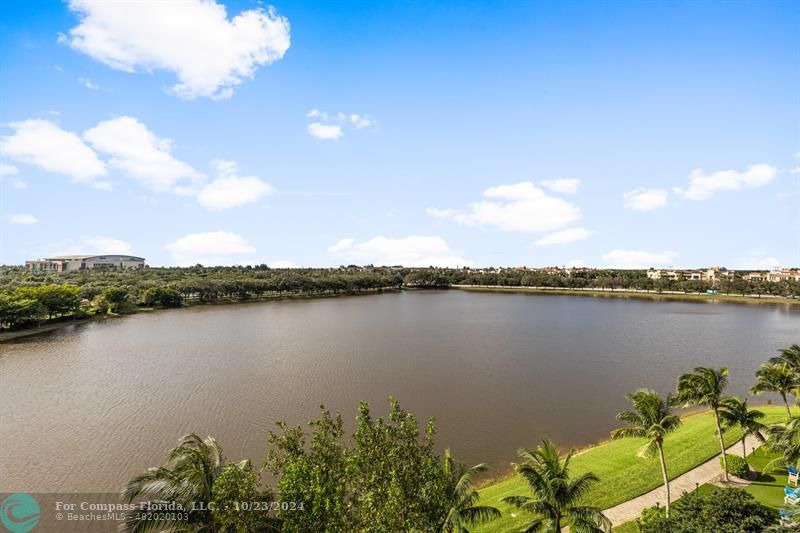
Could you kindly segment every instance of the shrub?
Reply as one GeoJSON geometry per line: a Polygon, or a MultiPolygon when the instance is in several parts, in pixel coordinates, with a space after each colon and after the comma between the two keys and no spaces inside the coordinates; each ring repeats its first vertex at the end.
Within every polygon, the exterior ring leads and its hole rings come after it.
{"type": "MultiPolygon", "coordinates": [[[[734,455],[726,454],[728,470],[729,473],[737,477],[744,478],[749,474],[749,467],[744,458],[734,455]]],[[[722,459],[720,456],[720,464],[722,467],[722,459]]]]}

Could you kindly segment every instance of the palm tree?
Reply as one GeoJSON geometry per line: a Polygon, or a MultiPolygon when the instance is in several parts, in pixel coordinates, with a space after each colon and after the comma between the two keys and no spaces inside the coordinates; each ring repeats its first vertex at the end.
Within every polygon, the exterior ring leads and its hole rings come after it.
{"type": "Polygon", "coordinates": [[[685,406],[697,405],[710,407],[714,414],[722,457],[724,480],[729,481],[725,451],[725,446],[719,414],[719,409],[724,390],[727,385],[728,370],[725,366],[718,369],[703,367],[696,367],[693,373],[682,374],[678,379],[677,390],[677,400],[685,406]]]}
{"type": "Polygon", "coordinates": [[[180,504],[188,515],[187,520],[164,525],[162,520],[152,519],[136,519],[137,513],[129,513],[125,526],[128,532],[135,533],[152,531],[175,532],[190,531],[197,532],[212,531],[212,516],[208,505],[212,497],[212,485],[224,467],[224,460],[220,444],[212,437],[202,439],[194,433],[181,438],[177,446],[167,454],[167,467],[152,467],[130,480],[122,492],[123,499],[129,503],[147,498],[153,505],[162,505],[171,503],[180,504]]]}
{"type": "Polygon", "coordinates": [[[671,401],[670,394],[663,400],[658,394],[651,390],[643,389],[627,395],[633,406],[632,410],[623,411],[617,414],[617,419],[628,424],[627,427],[614,430],[611,434],[612,439],[629,438],[643,438],[648,440],[639,452],[639,457],[652,457],[658,453],[659,456],[664,485],[666,490],[666,516],[669,517],[670,503],[670,493],[669,482],[664,455],[663,444],[666,435],[680,426],[681,422],[680,418],[672,414],[670,409],[671,401]]]}
{"type": "Polygon", "coordinates": [[[779,355],[771,358],[768,362],[773,363],[785,363],[789,365],[789,367],[796,371],[800,371],[800,345],[794,344],[789,347],[778,350],[779,355]]]}
{"type": "Polygon", "coordinates": [[[580,505],[580,501],[598,480],[594,474],[587,473],[574,477],[570,476],[569,468],[574,449],[562,457],[549,439],[544,439],[536,450],[520,449],[517,454],[524,462],[515,465],[515,469],[527,482],[533,496],[508,496],[501,500],[538,516],[524,531],[528,532],[545,531],[559,533],[565,520],[569,522],[571,531],[575,533],[593,533],[610,531],[611,524],[598,507],[580,505]]]}
{"type": "Polygon", "coordinates": [[[723,426],[728,427],[739,426],[742,431],[742,435],[741,439],[743,455],[742,456],[747,464],[747,455],[745,443],[746,437],[752,436],[761,442],[765,441],[762,432],[766,430],[767,426],[758,420],[765,417],[763,412],[756,410],[750,410],[747,406],[747,401],[736,397],[727,397],[722,400],[720,410],[720,416],[723,426]]]}
{"type": "Polygon", "coordinates": [[[796,465],[800,460],[800,417],[792,417],[785,425],[781,424],[771,425],[767,430],[768,435],[767,444],[768,448],[782,453],[782,457],[769,463],[765,469],[774,463],[781,462],[786,465],[796,465]]]}
{"type": "Polygon", "coordinates": [[[759,394],[765,392],[774,392],[780,395],[785,405],[787,413],[787,422],[792,416],[787,398],[787,394],[800,386],[800,375],[786,361],[763,363],[760,368],[755,373],[757,381],[755,385],[750,389],[753,394],[759,394]]]}
{"type": "Polygon", "coordinates": [[[494,507],[488,506],[475,506],[479,499],[479,493],[471,487],[476,476],[488,469],[484,463],[468,468],[453,459],[450,450],[446,449],[444,454],[443,465],[444,472],[448,482],[449,511],[439,531],[450,533],[470,533],[465,526],[482,523],[500,517],[502,513],[494,507]]]}

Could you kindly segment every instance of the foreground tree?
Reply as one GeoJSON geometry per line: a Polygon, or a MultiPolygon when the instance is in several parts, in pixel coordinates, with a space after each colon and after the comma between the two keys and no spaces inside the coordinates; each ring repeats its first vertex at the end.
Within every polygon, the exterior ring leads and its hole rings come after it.
{"type": "Polygon", "coordinates": [[[772,451],[780,452],[783,455],[773,463],[781,463],[787,466],[792,465],[796,466],[800,460],[800,417],[793,417],[784,425],[779,424],[768,427],[767,432],[768,433],[767,446],[772,451]]]}
{"type": "Polygon", "coordinates": [[[666,516],[669,517],[670,509],[670,493],[669,482],[663,448],[664,440],[667,434],[678,428],[681,423],[680,418],[672,414],[670,409],[671,401],[670,394],[663,400],[655,391],[643,389],[627,395],[633,406],[633,410],[628,410],[618,413],[617,419],[629,425],[611,432],[612,439],[629,438],[643,438],[648,440],[639,452],[639,456],[649,458],[658,454],[666,493],[666,516]]]}
{"type": "Polygon", "coordinates": [[[769,360],[770,363],[785,363],[789,365],[789,367],[796,371],[800,372],[800,344],[793,344],[787,348],[779,349],[779,355],[774,357],[769,360]]]}
{"type": "Polygon", "coordinates": [[[784,402],[787,414],[787,422],[792,416],[787,397],[789,393],[797,388],[800,384],[800,376],[797,371],[790,366],[786,361],[763,363],[755,374],[757,380],[755,385],[751,389],[752,394],[760,394],[766,392],[771,392],[778,393],[784,402]]]}
{"type": "Polygon", "coordinates": [[[693,372],[681,375],[678,380],[677,389],[677,400],[686,407],[695,405],[709,407],[714,413],[723,466],[723,473],[725,481],[729,481],[727,462],[724,439],[720,419],[719,410],[723,397],[723,392],[727,385],[728,370],[725,366],[718,369],[703,367],[696,367],[693,372]]]}
{"type": "Polygon", "coordinates": [[[559,533],[567,520],[571,531],[578,533],[589,533],[610,531],[611,524],[598,507],[581,505],[581,501],[598,479],[593,473],[586,473],[576,477],[570,476],[569,469],[574,449],[563,458],[550,440],[544,439],[536,450],[522,449],[517,453],[523,462],[514,466],[517,473],[524,478],[530,488],[532,496],[513,496],[505,497],[501,500],[537,516],[525,531],[545,531],[559,533]]]}
{"type": "Polygon", "coordinates": [[[747,464],[747,454],[745,441],[748,436],[752,436],[761,442],[765,442],[765,438],[762,434],[768,427],[759,420],[764,419],[765,415],[762,411],[748,409],[747,405],[747,401],[736,397],[723,398],[720,409],[720,416],[723,426],[729,428],[738,426],[742,432],[741,442],[742,446],[743,458],[747,464]]]}
{"type": "Polygon", "coordinates": [[[448,482],[447,491],[449,510],[439,531],[450,533],[469,533],[467,526],[483,523],[501,517],[500,511],[494,507],[476,505],[479,499],[479,493],[473,489],[472,484],[476,476],[485,471],[488,467],[483,463],[469,468],[453,459],[448,448],[444,453],[443,464],[443,470],[448,482]]]}
{"type": "Polygon", "coordinates": [[[181,438],[178,445],[168,453],[166,466],[149,468],[142,474],[131,479],[123,490],[122,497],[129,503],[142,500],[149,500],[154,505],[175,503],[181,506],[189,516],[187,520],[172,521],[161,518],[171,516],[173,513],[154,513],[152,517],[138,513],[127,513],[125,527],[131,533],[142,533],[152,531],[174,532],[183,531],[212,531],[214,520],[208,504],[212,501],[212,490],[215,481],[222,471],[224,463],[221,447],[213,437],[202,439],[194,433],[181,438]]]}

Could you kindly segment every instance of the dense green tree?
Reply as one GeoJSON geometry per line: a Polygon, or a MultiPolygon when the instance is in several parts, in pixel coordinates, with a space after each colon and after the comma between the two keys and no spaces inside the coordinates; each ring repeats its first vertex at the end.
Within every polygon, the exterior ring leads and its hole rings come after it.
{"type": "Polygon", "coordinates": [[[658,455],[660,462],[664,486],[666,491],[666,514],[669,518],[670,499],[669,479],[664,455],[663,446],[666,435],[678,428],[682,422],[679,417],[671,413],[670,407],[672,403],[671,397],[667,395],[666,399],[662,399],[658,394],[651,390],[643,389],[627,395],[633,406],[633,410],[626,410],[618,413],[617,419],[626,423],[627,427],[617,429],[611,432],[612,439],[629,438],[646,438],[646,444],[639,450],[639,456],[649,458],[658,455]]]}
{"type": "Polygon", "coordinates": [[[575,450],[570,450],[566,456],[561,456],[553,443],[545,438],[536,450],[520,449],[518,455],[523,461],[515,465],[515,471],[527,482],[532,496],[520,495],[504,497],[503,501],[525,511],[532,513],[535,517],[525,531],[544,531],[559,533],[562,527],[569,523],[570,530],[579,533],[589,533],[611,531],[611,523],[602,513],[599,508],[585,505],[581,502],[598,479],[593,473],[585,473],[575,477],[570,475],[570,463],[575,450]]]}
{"type": "Polygon", "coordinates": [[[726,483],[729,479],[723,432],[721,424],[719,410],[723,397],[723,393],[727,385],[728,375],[728,369],[724,367],[717,369],[702,367],[696,367],[693,372],[684,374],[679,377],[677,385],[677,395],[676,400],[685,406],[691,406],[695,405],[709,407],[714,413],[717,432],[723,465],[723,475],[726,483]]]}
{"type": "Polygon", "coordinates": [[[767,441],[767,447],[771,450],[783,454],[778,462],[785,464],[797,466],[800,461],[800,417],[791,417],[789,421],[785,424],[778,424],[767,427],[768,440],[767,441]]]}
{"type": "Polygon", "coordinates": [[[270,517],[269,506],[273,499],[270,490],[262,490],[259,486],[258,477],[249,460],[244,460],[238,463],[226,465],[214,481],[212,488],[212,513],[215,526],[220,533],[248,533],[257,532],[280,531],[280,521],[270,517]]]}
{"type": "Polygon", "coordinates": [[[727,397],[722,399],[719,412],[722,425],[726,428],[739,427],[742,432],[741,442],[744,461],[747,462],[747,452],[745,442],[746,438],[751,436],[762,442],[766,441],[761,433],[766,430],[767,426],[759,421],[766,416],[763,412],[753,409],[748,409],[747,401],[737,397],[727,397]]]}
{"type": "Polygon", "coordinates": [[[501,516],[500,511],[494,507],[476,505],[480,497],[477,491],[473,487],[474,478],[484,472],[487,467],[484,463],[468,468],[464,465],[454,460],[449,449],[445,449],[443,460],[443,470],[448,483],[447,490],[447,504],[449,508],[440,529],[443,533],[469,533],[468,526],[486,522],[501,516]]]}

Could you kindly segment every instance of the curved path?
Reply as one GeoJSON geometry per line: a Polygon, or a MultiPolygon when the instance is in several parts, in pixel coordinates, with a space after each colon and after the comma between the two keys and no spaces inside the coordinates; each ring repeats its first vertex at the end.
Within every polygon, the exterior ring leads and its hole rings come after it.
{"type": "MultiPolygon", "coordinates": [[[[639,517],[645,508],[652,507],[658,503],[663,506],[666,501],[666,493],[663,485],[654,490],[605,510],[603,512],[611,521],[614,527],[619,526],[626,522],[634,520],[639,517]]],[[[697,486],[711,482],[722,476],[719,454],[711,459],[674,479],[669,482],[672,499],[677,499],[682,493],[694,491],[697,486]]],[[[741,443],[737,442],[726,450],[729,455],[741,456],[741,443]]],[[[760,442],[751,436],[746,439],[746,449],[751,450],[760,447],[760,442]]],[[[734,478],[742,484],[749,484],[749,482],[734,478]]]]}

